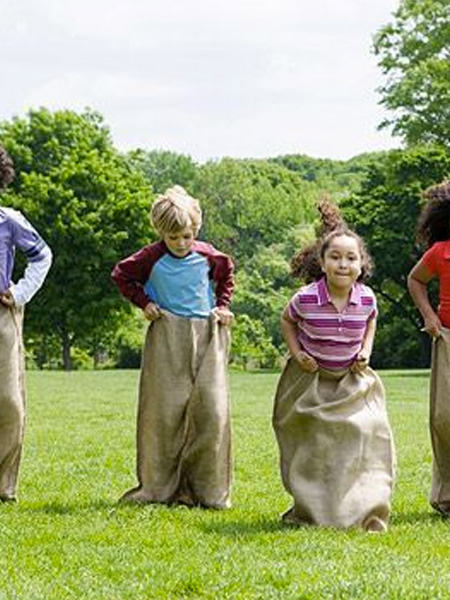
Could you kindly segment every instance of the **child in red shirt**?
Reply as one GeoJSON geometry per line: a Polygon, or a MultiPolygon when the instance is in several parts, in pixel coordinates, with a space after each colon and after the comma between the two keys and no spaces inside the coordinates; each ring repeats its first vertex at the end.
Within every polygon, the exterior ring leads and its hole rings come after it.
{"type": "Polygon", "coordinates": [[[445,516],[450,517],[450,181],[446,181],[428,189],[424,194],[427,201],[419,218],[417,241],[427,244],[428,249],[410,272],[408,278],[408,289],[424,320],[424,330],[433,338],[432,353],[430,395],[430,428],[433,454],[432,483],[430,499],[431,505],[445,516]],[[439,306],[436,312],[430,302],[426,287],[434,277],[439,280],[439,306]]]}

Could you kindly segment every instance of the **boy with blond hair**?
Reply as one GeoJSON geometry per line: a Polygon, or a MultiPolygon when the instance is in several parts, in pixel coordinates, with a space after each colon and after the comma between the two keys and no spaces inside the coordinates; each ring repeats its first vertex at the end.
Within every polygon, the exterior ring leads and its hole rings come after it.
{"type": "Polygon", "coordinates": [[[116,265],[111,276],[124,296],[143,311],[145,317],[150,321],[142,357],[137,424],[137,473],[139,485],[121,497],[125,502],[181,504],[222,509],[230,506],[231,470],[231,438],[227,372],[229,329],[233,316],[229,309],[233,288],[233,264],[230,258],[209,244],[195,239],[201,227],[202,214],[199,202],[178,185],[157,197],[151,211],[151,221],[160,238],[158,242],[148,245],[116,265]]]}

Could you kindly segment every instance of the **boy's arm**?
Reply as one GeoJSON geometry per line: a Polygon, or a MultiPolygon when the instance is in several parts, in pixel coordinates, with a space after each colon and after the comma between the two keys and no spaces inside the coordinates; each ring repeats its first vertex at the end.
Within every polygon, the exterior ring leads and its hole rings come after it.
{"type": "Polygon", "coordinates": [[[430,303],[427,290],[427,285],[435,276],[420,260],[409,273],[407,282],[410,294],[416,306],[420,312],[424,320],[424,330],[434,337],[439,336],[442,324],[435,311],[430,303]]]}
{"type": "Polygon", "coordinates": [[[154,244],[146,247],[119,262],[113,269],[111,276],[122,295],[135,305],[142,309],[146,307],[149,302],[149,298],[145,295],[144,286],[150,275],[153,266],[160,256],[164,253],[158,244],[154,244]]]}
{"type": "Polygon", "coordinates": [[[221,255],[216,261],[213,273],[213,277],[215,282],[215,286],[216,308],[228,308],[230,304],[234,288],[234,265],[230,257],[226,255],[221,255]]]}
{"type": "Polygon", "coordinates": [[[52,262],[52,253],[49,247],[36,230],[19,211],[11,211],[9,218],[13,244],[19,248],[25,255],[27,262],[23,277],[6,292],[2,295],[2,302],[9,305],[24,305],[33,297],[43,284],[52,262]]]}

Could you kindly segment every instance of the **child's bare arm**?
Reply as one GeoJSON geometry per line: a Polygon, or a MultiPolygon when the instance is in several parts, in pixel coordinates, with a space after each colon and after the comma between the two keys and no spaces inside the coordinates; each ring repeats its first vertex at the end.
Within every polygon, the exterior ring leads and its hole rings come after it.
{"type": "Polygon", "coordinates": [[[376,328],[376,319],[374,318],[368,322],[362,345],[361,349],[357,356],[356,360],[351,367],[352,372],[360,372],[364,370],[369,364],[370,357],[372,352],[376,328]]]}
{"type": "Polygon", "coordinates": [[[288,309],[286,308],[283,313],[281,319],[281,332],[291,355],[298,363],[303,370],[310,372],[314,372],[318,370],[318,365],[315,359],[308,354],[301,348],[297,338],[297,328],[295,323],[290,318],[288,309]]]}
{"type": "Polygon", "coordinates": [[[439,336],[442,325],[435,311],[429,301],[427,289],[427,285],[433,278],[433,274],[430,273],[426,266],[419,261],[412,269],[408,276],[408,289],[412,297],[415,304],[419,310],[424,320],[424,330],[434,337],[439,336]]]}

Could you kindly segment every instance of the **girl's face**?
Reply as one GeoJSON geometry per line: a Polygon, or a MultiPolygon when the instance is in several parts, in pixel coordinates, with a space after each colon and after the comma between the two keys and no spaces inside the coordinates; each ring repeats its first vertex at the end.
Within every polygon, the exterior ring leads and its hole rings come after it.
{"type": "Polygon", "coordinates": [[[195,237],[192,227],[186,227],[175,232],[164,233],[163,240],[171,253],[175,256],[181,258],[187,256],[191,250],[195,237]]]}
{"type": "Polygon", "coordinates": [[[322,270],[325,274],[329,288],[332,290],[341,291],[349,290],[360,275],[362,267],[361,262],[361,255],[358,242],[354,237],[343,234],[332,239],[322,258],[321,263],[322,270]]]}

